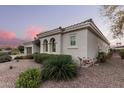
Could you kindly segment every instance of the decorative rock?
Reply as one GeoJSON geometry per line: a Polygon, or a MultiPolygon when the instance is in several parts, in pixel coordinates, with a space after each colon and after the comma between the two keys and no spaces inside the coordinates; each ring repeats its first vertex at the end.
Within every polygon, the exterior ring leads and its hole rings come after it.
{"type": "Polygon", "coordinates": [[[11,69],[13,69],[13,66],[8,67],[11,69]]]}
{"type": "Polygon", "coordinates": [[[38,64],[34,62],[32,61],[34,60],[20,60],[20,62],[16,63],[18,62],[12,62],[14,61],[4,63],[0,63],[0,88],[14,88],[15,86],[16,81],[20,73],[25,71],[26,70],[30,68],[38,68],[42,67],[38,64]],[[9,70],[7,70],[11,68],[11,65],[13,69],[9,70]]]}

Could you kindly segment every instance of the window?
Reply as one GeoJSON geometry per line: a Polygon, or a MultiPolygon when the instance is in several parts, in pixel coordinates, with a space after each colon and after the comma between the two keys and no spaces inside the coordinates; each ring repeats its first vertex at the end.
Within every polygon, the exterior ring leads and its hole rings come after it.
{"type": "Polygon", "coordinates": [[[43,42],[43,50],[44,52],[48,52],[48,41],[45,39],[43,42]]]}
{"type": "Polygon", "coordinates": [[[71,36],[70,39],[70,44],[71,46],[75,46],[76,44],[76,36],[71,36]]]}
{"type": "Polygon", "coordinates": [[[50,40],[50,51],[52,52],[56,52],[56,45],[55,40],[56,39],[52,38],[50,40]]]}

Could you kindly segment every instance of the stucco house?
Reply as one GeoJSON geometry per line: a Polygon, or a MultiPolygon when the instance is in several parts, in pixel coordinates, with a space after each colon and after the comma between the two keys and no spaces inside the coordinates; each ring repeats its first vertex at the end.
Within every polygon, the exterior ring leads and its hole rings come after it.
{"type": "Polygon", "coordinates": [[[111,48],[117,50],[124,49],[124,45],[122,45],[113,47],[111,48]]]}
{"type": "Polygon", "coordinates": [[[48,31],[41,33],[38,34],[36,40],[29,42],[24,43],[24,52],[27,56],[27,54],[32,54],[37,52],[40,53],[60,54],[67,54],[72,55],[73,58],[77,59],[78,57],[83,58],[83,57],[92,59],[96,58],[97,55],[99,51],[102,51],[107,53],[109,48],[109,43],[108,41],[102,33],[94,23],[92,19],[89,19],[83,22],[79,23],[69,26],[63,28],[61,27],[48,31]],[[37,41],[38,43],[37,45],[35,41],[37,41]],[[39,39],[39,42],[38,41],[39,39]]]}

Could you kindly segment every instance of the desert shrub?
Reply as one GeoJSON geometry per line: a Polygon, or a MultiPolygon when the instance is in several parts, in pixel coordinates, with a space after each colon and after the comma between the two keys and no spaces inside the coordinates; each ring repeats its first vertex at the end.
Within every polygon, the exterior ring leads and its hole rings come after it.
{"type": "Polygon", "coordinates": [[[124,49],[121,49],[119,52],[119,54],[122,60],[123,58],[124,60],[124,49]]]}
{"type": "Polygon", "coordinates": [[[42,79],[45,80],[53,80],[57,81],[62,80],[69,80],[73,78],[77,75],[77,66],[72,60],[71,56],[67,55],[55,55],[57,56],[53,56],[55,57],[48,60],[47,61],[47,62],[44,66],[42,70],[42,79]]]}
{"type": "Polygon", "coordinates": [[[20,45],[18,46],[18,50],[22,53],[24,53],[24,46],[20,45]]]}
{"type": "Polygon", "coordinates": [[[14,58],[16,59],[33,59],[33,55],[28,55],[24,56],[18,56],[14,58]]]}
{"type": "Polygon", "coordinates": [[[0,56],[0,63],[7,62],[11,61],[12,59],[12,57],[8,55],[4,55],[0,56]]]}
{"type": "Polygon", "coordinates": [[[114,50],[113,49],[109,49],[109,52],[107,53],[107,57],[109,60],[112,56],[114,52],[114,50]]]}
{"type": "Polygon", "coordinates": [[[10,66],[9,69],[13,69],[13,66],[10,66]]]}
{"type": "Polygon", "coordinates": [[[5,52],[0,52],[0,56],[7,55],[9,54],[5,52]]]}
{"type": "Polygon", "coordinates": [[[11,55],[16,55],[20,53],[21,52],[17,49],[12,49],[11,51],[11,55]]]}
{"type": "Polygon", "coordinates": [[[41,82],[41,71],[38,69],[30,69],[26,71],[21,73],[19,76],[18,80],[16,82],[16,87],[19,88],[38,88],[40,86],[41,82]]]}
{"type": "Polygon", "coordinates": [[[34,54],[34,58],[35,62],[39,63],[43,63],[44,62],[45,64],[45,61],[55,56],[54,54],[47,54],[44,53],[40,54],[34,54]]]}
{"type": "Polygon", "coordinates": [[[37,53],[35,55],[34,53],[34,57],[33,55],[35,62],[40,63],[42,63],[42,55],[37,53]]]}
{"type": "Polygon", "coordinates": [[[106,53],[104,52],[98,52],[98,56],[96,57],[98,62],[106,62],[107,58],[106,53]]]}

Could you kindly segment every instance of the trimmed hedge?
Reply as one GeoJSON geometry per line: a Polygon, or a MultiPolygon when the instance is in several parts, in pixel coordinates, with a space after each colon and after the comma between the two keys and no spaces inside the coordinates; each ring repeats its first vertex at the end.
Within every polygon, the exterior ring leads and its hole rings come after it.
{"type": "Polygon", "coordinates": [[[12,57],[8,55],[3,55],[1,56],[0,57],[0,63],[8,62],[12,60],[12,57]]]}
{"type": "Polygon", "coordinates": [[[49,60],[51,60],[57,57],[61,56],[62,57],[66,57],[71,60],[73,58],[69,55],[62,55],[52,54],[48,54],[43,53],[39,54],[34,54],[34,57],[33,55],[35,62],[39,63],[44,64],[49,60]]]}
{"type": "Polygon", "coordinates": [[[113,49],[109,49],[109,52],[107,54],[107,59],[110,59],[112,56],[114,52],[114,50],[113,49]]]}
{"type": "Polygon", "coordinates": [[[52,54],[48,54],[42,53],[40,54],[34,54],[34,58],[35,62],[43,64],[46,62],[48,61],[46,60],[52,59],[58,55],[52,54]]]}
{"type": "Polygon", "coordinates": [[[19,88],[38,88],[40,86],[41,82],[41,71],[38,69],[30,69],[26,71],[21,73],[19,76],[19,78],[16,82],[16,87],[19,88]]]}
{"type": "Polygon", "coordinates": [[[49,58],[50,54],[46,54],[42,53],[44,54],[34,54],[34,57],[33,55],[35,62],[40,63],[44,63],[42,62],[49,58]]]}
{"type": "Polygon", "coordinates": [[[42,71],[42,79],[45,80],[53,80],[57,81],[64,80],[69,80],[77,76],[77,66],[74,62],[73,64],[72,57],[69,55],[50,55],[50,57],[44,65],[44,67],[42,71]]]}
{"type": "Polygon", "coordinates": [[[28,55],[24,56],[18,56],[13,59],[33,59],[33,55],[28,55]]]}

